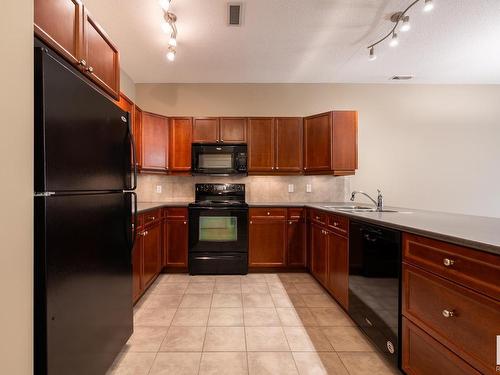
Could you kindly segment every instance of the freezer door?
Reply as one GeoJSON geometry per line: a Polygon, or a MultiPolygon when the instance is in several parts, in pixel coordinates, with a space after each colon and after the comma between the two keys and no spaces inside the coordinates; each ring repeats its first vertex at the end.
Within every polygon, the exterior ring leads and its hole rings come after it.
{"type": "Polygon", "coordinates": [[[86,82],[75,72],[74,68],[68,66],[47,50],[42,48],[35,48],[35,192],[49,191],[60,192],[127,190],[133,188],[132,175],[132,138],[129,121],[129,114],[121,110],[109,99],[86,82]]]}
{"type": "Polygon", "coordinates": [[[37,374],[104,374],[132,333],[133,325],[131,251],[132,205],[131,195],[119,193],[108,194],[62,195],[35,198],[35,365],[37,374]]]}

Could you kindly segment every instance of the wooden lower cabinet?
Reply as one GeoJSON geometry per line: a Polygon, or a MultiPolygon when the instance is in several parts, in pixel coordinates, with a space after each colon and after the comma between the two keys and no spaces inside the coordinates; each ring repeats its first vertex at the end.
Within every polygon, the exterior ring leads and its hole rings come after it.
{"type": "Polygon", "coordinates": [[[142,275],[143,263],[142,264],[143,256],[143,244],[142,237],[139,236],[136,240],[134,246],[132,256],[132,293],[134,302],[138,300],[142,293],[143,285],[142,279],[142,275]]]}
{"type": "Polygon", "coordinates": [[[175,219],[167,217],[164,224],[164,249],[163,266],[169,268],[174,268],[187,269],[188,265],[188,232],[187,209],[183,209],[185,212],[185,217],[180,219],[176,218],[175,219]]]}
{"type": "Polygon", "coordinates": [[[348,256],[349,252],[348,245],[348,239],[332,232],[328,232],[328,272],[327,287],[340,304],[346,309],[348,308],[348,295],[349,265],[348,256]]]}
{"type": "Polygon", "coordinates": [[[310,233],[311,237],[310,243],[311,261],[311,265],[310,269],[312,274],[325,286],[327,284],[328,262],[328,232],[320,226],[316,224],[312,224],[310,233]]]}
{"type": "Polygon", "coordinates": [[[287,266],[292,267],[297,267],[302,268],[306,267],[306,234],[305,221],[302,219],[289,219],[287,229],[287,266]]]}
{"type": "Polygon", "coordinates": [[[142,232],[143,240],[143,282],[144,288],[147,288],[154,280],[161,270],[161,247],[162,243],[161,232],[161,222],[157,221],[152,226],[148,227],[142,232]]]}
{"type": "Polygon", "coordinates": [[[425,375],[429,374],[436,375],[464,375],[481,374],[458,356],[430,336],[407,319],[403,317],[402,322],[402,345],[403,349],[402,360],[402,369],[409,375],[425,375]]]}
{"type": "Polygon", "coordinates": [[[249,231],[249,267],[284,267],[286,264],[286,237],[287,235],[286,220],[278,220],[272,219],[264,219],[250,220],[249,231]]]}

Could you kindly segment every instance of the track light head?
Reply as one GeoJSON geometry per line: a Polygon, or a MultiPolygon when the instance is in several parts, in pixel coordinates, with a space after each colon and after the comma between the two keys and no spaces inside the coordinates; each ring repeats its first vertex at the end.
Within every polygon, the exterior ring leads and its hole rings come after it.
{"type": "Polygon", "coordinates": [[[424,6],[423,10],[426,12],[427,12],[431,11],[434,7],[434,5],[433,0],[425,0],[424,6]]]}
{"type": "Polygon", "coordinates": [[[391,39],[389,43],[389,44],[391,47],[395,47],[398,46],[399,42],[397,33],[393,31],[391,39]]]}
{"type": "Polygon", "coordinates": [[[409,20],[409,16],[404,16],[402,19],[402,24],[399,30],[402,32],[406,32],[410,30],[411,26],[409,20]]]}
{"type": "Polygon", "coordinates": [[[374,50],[374,46],[370,47],[369,52],[369,59],[370,61],[374,61],[377,57],[374,50]]]}

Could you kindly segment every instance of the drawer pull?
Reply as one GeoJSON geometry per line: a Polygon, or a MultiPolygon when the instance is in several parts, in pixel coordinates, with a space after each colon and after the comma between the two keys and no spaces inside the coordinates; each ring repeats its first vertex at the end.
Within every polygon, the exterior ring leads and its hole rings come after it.
{"type": "Polygon", "coordinates": [[[267,212],[268,217],[270,214],[270,212],[267,212]]]}
{"type": "Polygon", "coordinates": [[[149,217],[148,216],[148,220],[155,220],[155,217],[153,216],[149,217]]]}
{"type": "Polygon", "coordinates": [[[454,311],[452,310],[448,310],[446,309],[442,311],[442,315],[446,318],[454,317],[455,315],[454,311]]]}
{"type": "Polygon", "coordinates": [[[334,222],[333,224],[336,228],[339,224],[338,222],[334,222]]]}
{"type": "Polygon", "coordinates": [[[318,216],[316,216],[316,220],[319,220],[321,218],[318,216]]]}
{"type": "Polygon", "coordinates": [[[443,261],[444,266],[449,267],[455,264],[454,260],[446,258],[444,258],[443,261]]]}

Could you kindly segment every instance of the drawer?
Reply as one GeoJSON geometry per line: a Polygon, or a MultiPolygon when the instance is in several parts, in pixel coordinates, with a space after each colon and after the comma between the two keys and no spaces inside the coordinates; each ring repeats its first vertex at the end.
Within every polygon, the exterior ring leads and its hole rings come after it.
{"type": "Polygon", "coordinates": [[[403,264],[403,298],[402,305],[403,315],[481,372],[488,373],[495,373],[496,347],[496,336],[500,327],[500,303],[480,294],[410,265],[403,264]]]}
{"type": "Polygon", "coordinates": [[[432,272],[480,292],[484,293],[495,299],[500,300],[500,256],[495,255],[415,235],[405,233],[403,237],[403,257],[404,261],[418,266],[428,271],[432,272]]]}
{"type": "Polygon", "coordinates": [[[406,374],[411,375],[431,374],[436,375],[466,375],[477,374],[481,374],[473,368],[459,357],[409,321],[403,317],[402,322],[402,345],[403,349],[402,360],[402,367],[406,374]]]}
{"type": "Polygon", "coordinates": [[[309,216],[312,221],[318,223],[322,225],[327,225],[328,215],[328,214],[322,211],[316,210],[314,210],[314,209],[310,211],[310,215],[309,216]]]}
{"type": "Polygon", "coordinates": [[[166,209],[166,213],[165,215],[167,219],[172,220],[187,220],[188,218],[188,209],[183,207],[170,207],[166,209]]]}
{"type": "Polygon", "coordinates": [[[153,209],[155,210],[150,210],[146,212],[143,213],[143,225],[145,226],[153,222],[161,219],[161,209],[153,209]]]}
{"type": "Polygon", "coordinates": [[[286,220],[286,208],[251,208],[249,211],[249,216],[251,220],[269,219],[272,220],[286,220]]]}
{"type": "Polygon", "coordinates": [[[346,235],[348,234],[349,226],[349,221],[347,217],[341,215],[329,214],[328,217],[328,225],[329,229],[339,233],[339,234],[347,236],[346,235]]]}
{"type": "Polygon", "coordinates": [[[300,220],[304,219],[304,208],[299,208],[301,207],[297,208],[288,208],[287,211],[287,216],[288,220],[300,220]]]}

